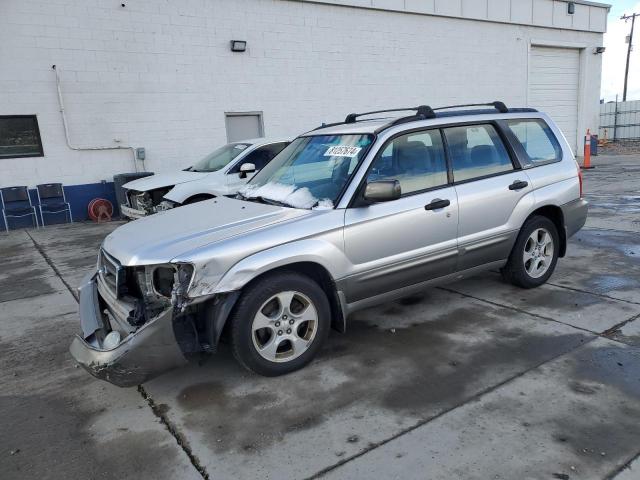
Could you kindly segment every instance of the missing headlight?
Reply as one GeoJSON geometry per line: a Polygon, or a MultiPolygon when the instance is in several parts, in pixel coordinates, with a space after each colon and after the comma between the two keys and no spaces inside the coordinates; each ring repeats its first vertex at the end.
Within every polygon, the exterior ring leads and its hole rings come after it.
{"type": "Polygon", "coordinates": [[[170,267],[156,267],[153,272],[153,285],[156,292],[164,297],[171,298],[173,287],[175,270],[170,267]]]}
{"type": "Polygon", "coordinates": [[[178,205],[180,205],[177,203],[166,199],[162,201],[154,208],[155,212],[161,212],[166,211],[172,209],[178,205]]]}

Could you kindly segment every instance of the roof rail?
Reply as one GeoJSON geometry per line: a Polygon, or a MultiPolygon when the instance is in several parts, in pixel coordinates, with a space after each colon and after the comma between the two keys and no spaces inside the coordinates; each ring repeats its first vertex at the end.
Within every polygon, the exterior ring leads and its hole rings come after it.
{"type": "Polygon", "coordinates": [[[508,107],[503,102],[499,101],[496,101],[488,103],[466,104],[455,105],[439,107],[432,110],[436,111],[455,108],[471,107],[482,106],[492,106],[501,113],[508,113],[509,111],[508,107]]]}
{"type": "MultiPolygon", "coordinates": [[[[382,113],[387,113],[409,111],[416,111],[414,115],[396,118],[376,130],[376,134],[393,126],[414,121],[437,118],[437,111],[469,107],[492,107],[500,113],[519,112],[523,111],[532,112],[538,111],[530,108],[510,109],[501,100],[488,103],[482,103],[464,104],[445,106],[435,108],[425,105],[414,107],[381,110],[359,113],[352,113],[347,116],[344,122],[339,122],[327,124],[323,124],[314,130],[335,126],[347,124],[353,124],[357,122],[359,117],[382,113]]],[[[471,110],[470,111],[450,112],[443,112],[443,116],[448,116],[453,114],[468,115],[475,113],[471,110]]],[[[490,113],[485,111],[482,113],[490,113]]]]}

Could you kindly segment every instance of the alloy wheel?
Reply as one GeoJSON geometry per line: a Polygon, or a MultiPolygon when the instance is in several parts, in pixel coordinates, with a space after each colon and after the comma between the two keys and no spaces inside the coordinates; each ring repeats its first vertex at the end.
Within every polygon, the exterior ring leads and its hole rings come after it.
{"type": "Polygon", "coordinates": [[[318,313],[312,301],[304,294],[294,291],[284,291],[274,295],[263,304],[254,317],[252,324],[252,338],[254,346],[259,354],[265,359],[272,362],[287,362],[299,357],[310,347],[316,335],[318,327],[318,313]]]}
{"type": "Polygon", "coordinates": [[[527,273],[531,278],[538,278],[544,275],[548,270],[552,264],[554,253],[554,245],[553,238],[550,233],[544,228],[538,228],[533,231],[525,243],[523,255],[524,266],[527,273]]]}

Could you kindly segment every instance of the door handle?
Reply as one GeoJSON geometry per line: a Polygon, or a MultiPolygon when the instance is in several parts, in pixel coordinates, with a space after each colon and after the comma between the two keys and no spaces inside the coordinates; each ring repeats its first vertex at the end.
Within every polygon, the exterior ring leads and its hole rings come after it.
{"type": "Polygon", "coordinates": [[[447,199],[441,200],[443,199],[435,199],[430,203],[424,206],[425,210],[434,210],[444,208],[450,205],[450,201],[447,199]]]}
{"type": "Polygon", "coordinates": [[[528,182],[519,180],[515,180],[508,188],[513,191],[522,189],[528,186],[528,182]]]}

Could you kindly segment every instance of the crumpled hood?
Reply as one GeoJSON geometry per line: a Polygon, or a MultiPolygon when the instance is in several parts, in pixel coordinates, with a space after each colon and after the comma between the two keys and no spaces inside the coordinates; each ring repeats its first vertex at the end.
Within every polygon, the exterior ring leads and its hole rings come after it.
{"type": "Polygon", "coordinates": [[[103,246],[108,253],[127,266],[144,265],[166,263],[178,256],[194,249],[301,216],[309,215],[311,211],[255,203],[223,197],[213,199],[165,211],[122,225],[105,238],[103,246]]]}
{"type": "Polygon", "coordinates": [[[164,187],[171,186],[201,179],[207,176],[206,172],[177,171],[179,172],[174,172],[159,174],[141,178],[127,183],[123,185],[123,188],[144,192],[164,187]]]}

